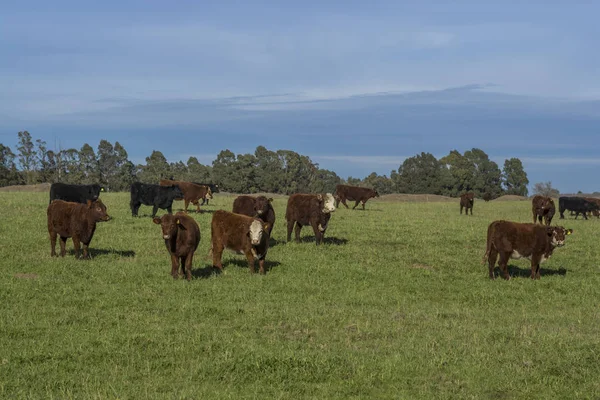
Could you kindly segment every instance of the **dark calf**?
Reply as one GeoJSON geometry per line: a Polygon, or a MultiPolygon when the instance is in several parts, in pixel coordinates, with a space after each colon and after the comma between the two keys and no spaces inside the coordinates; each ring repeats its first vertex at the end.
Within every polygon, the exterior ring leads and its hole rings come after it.
{"type": "Polygon", "coordinates": [[[191,281],[191,271],[194,254],[198,246],[200,239],[200,232],[199,227],[195,220],[181,212],[179,212],[174,215],[166,214],[159,218],[154,216],[153,223],[161,225],[162,235],[167,249],[171,257],[172,268],[171,269],[171,274],[174,279],[178,279],[180,264],[181,266],[181,276],[185,272],[187,280],[191,281]]]}
{"type": "Polygon", "coordinates": [[[355,201],[354,210],[358,205],[360,203],[362,203],[362,209],[365,210],[365,204],[370,198],[379,197],[378,192],[373,189],[361,187],[347,185],[337,184],[335,194],[334,196],[335,200],[335,207],[338,208],[340,201],[348,209],[348,205],[346,204],[346,200],[355,201]]]}
{"type": "Polygon", "coordinates": [[[174,199],[183,197],[183,194],[178,186],[163,186],[152,184],[147,184],[136,182],[131,185],[130,192],[130,205],[132,216],[137,216],[140,205],[144,204],[145,205],[153,206],[152,217],[154,217],[159,208],[162,209],[166,209],[169,214],[172,214],[172,204],[174,199]]]}
{"type": "Polygon", "coordinates": [[[474,193],[470,192],[468,193],[462,194],[460,197],[460,214],[462,214],[463,210],[464,207],[465,209],[465,215],[469,215],[469,208],[472,216],[473,211],[474,197],[474,193]]]}
{"type": "Polygon", "coordinates": [[[261,219],[266,225],[267,232],[270,237],[275,221],[275,213],[272,204],[273,199],[262,196],[253,197],[251,196],[243,195],[238,197],[234,200],[232,212],[249,216],[261,219]]]}
{"type": "Polygon", "coordinates": [[[316,245],[321,245],[330,217],[330,213],[335,211],[335,198],[329,193],[325,194],[294,194],[289,197],[286,210],[287,232],[287,242],[291,241],[291,235],[295,224],[295,238],[296,242],[300,242],[300,232],[302,227],[306,225],[312,226],[316,239],[316,245]]]}
{"type": "Polygon", "coordinates": [[[549,226],[555,214],[555,205],[553,199],[547,196],[535,195],[532,200],[532,207],[533,221],[535,224],[538,219],[540,224],[544,218],[545,225],[549,226]]]}

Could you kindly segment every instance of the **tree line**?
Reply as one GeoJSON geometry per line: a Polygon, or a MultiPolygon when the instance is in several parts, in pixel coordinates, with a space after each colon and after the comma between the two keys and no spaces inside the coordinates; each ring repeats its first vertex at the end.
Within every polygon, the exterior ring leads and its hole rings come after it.
{"type": "Polygon", "coordinates": [[[271,151],[263,146],[258,146],[253,154],[235,154],[229,150],[222,150],[210,166],[201,164],[196,157],[191,157],[186,161],[169,162],[161,151],[154,150],[145,160],[145,164],[136,165],[129,160],[127,151],[118,141],[113,144],[101,139],[96,149],[86,143],[79,149],[49,150],[46,142],[39,139],[34,140],[28,131],[20,131],[18,135],[16,154],[7,146],[0,144],[0,186],[57,182],[83,184],[100,183],[109,191],[126,191],[133,182],[157,183],[162,177],[188,181],[219,184],[221,190],[237,193],[249,193],[266,192],[286,194],[302,192],[333,192],[337,184],[343,183],[374,188],[381,194],[398,193],[421,194],[436,194],[454,197],[471,190],[478,196],[488,193],[494,198],[504,194],[527,195],[528,177],[519,158],[506,159],[502,170],[483,150],[474,148],[463,153],[453,150],[447,155],[439,159],[429,153],[423,152],[407,159],[389,176],[372,173],[363,179],[350,177],[345,180],[332,171],[321,168],[307,156],[288,150],[271,151]]]}

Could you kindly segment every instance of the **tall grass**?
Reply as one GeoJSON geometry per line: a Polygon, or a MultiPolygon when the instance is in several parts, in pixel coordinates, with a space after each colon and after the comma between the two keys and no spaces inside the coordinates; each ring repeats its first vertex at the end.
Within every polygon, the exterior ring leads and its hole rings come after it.
{"type": "Polygon", "coordinates": [[[99,224],[91,246],[91,261],[75,260],[71,252],[64,258],[51,258],[46,223],[47,193],[1,193],[2,215],[0,225],[0,398],[401,398],[598,398],[600,394],[599,219],[554,221],[575,231],[542,267],[541,281],[530,281],[528,260],[512,261],[510,271],[516,279],[489,281],[482,259],[487,225],[496,218],[530,222],[530,202],[475,202],[474,216],[459,215],[459,203],[388,203],[369,200],[366,211],[338,209],[331,219],[324,246],[316,247],[310,226],[302,229],[303,243],[285,243],[285,199],[274,200],[277,216],[266,276],[250,275],[244,257],[230,252],[224,253],[225,273],[212,275],[208,257],[212,210],[231,209],[233,197],[216,197],[202,214],[192,214],[199,224],[202,237],[194,262],[194,281],[171,279],[169,259],[159,228],[150,221],[151,208],[142,206],[139,218],[130,217],[128,194],[101,194],[113,221],[99,224]]]}

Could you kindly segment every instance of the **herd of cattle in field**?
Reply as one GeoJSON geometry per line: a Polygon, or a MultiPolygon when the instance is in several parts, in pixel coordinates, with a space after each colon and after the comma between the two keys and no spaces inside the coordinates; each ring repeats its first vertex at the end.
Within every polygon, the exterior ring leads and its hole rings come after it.
{"type": "MultiPolygon", "coordinates": [[[[200,202],[208,202],[219,189],[217,185],[162,179],[158,185],[135,182],[130,187],[130,205],[132,216],[137,216],[141,205],[153,206],[152,221],[161,226],[163,239],[171,259],[171,275],[176,279],[183,274],[190,281],[193,257],[200,240],[200,230],[196,221],[187,215],[189,202],[196,206],[196,211],[200,212],[200,202]],[[174,200],[184,200],[184,210],[172,215],[172,204],[174,200]],[[168,212],[161,217],[156,217],[159,208],[168,212]]],[[[509,280],[508,265],[509,259],[529,258],[531,262],[531,279],[540,279],[540,264],[551,256],[555,248],[563,246],[566,238],[574,230],[550,225],[556,212],[554,200],[549,197],[537,195],[532,198],[533,223],[521,223],[502,220],[494,221],[488,225],[486,249],[483,262],[488,262],[490,279],[495,279],[494,270],[497,261],[503,277],[509,280]]],[[[239,195],[234,201],[232,211],[218,210],[213,213],[211,224],[211,242],[212,266],[222,272],[222,254],[225,249],[244,254],[247,259],[250,272],[255,273],[255,260],[259,260],[259,273],[265,274],[265,261],[275,220],[275,212],[271,204],[272,199],[264,196],[239,195]]],[[[51,247],[51,256],[55,256],[56,239],[60,236],[60,255],[64,257],[66,240],[72,237],[76,258],[80,257],[80,246],[83,246],[83,258],[89,258],[88,248],[96,228],[96,223],[110,219],[105,206],[98,197],[104,189],[99,185],[73,185],[54,183],[50,190],[50,203],[47,210],[48,225],[51,247]]],[[[364,211],[367,200],[379,196],[376,190],[348,185],[337,185],[335,193],[309,194],[297,193],[289,196],[285,216],[287,224],[287,242],[291,241],[294,230],[296,243],[300,241],[300,233],[303,226],[312,226],[317,246],[322,243],[332,213],[341,202],[348,209],[347,200],[356,202],[353,209],[361,204],[364,211]]],[[[600,217],[600,198],[559,197],[559,213],[562,220],[566,211],[571,211],[577,218],[581,213],[586,220],[589,213],[600,217]]],[[[460,196],[460,213],[473,215],[474,193],[466,193],[460,196]]]]}

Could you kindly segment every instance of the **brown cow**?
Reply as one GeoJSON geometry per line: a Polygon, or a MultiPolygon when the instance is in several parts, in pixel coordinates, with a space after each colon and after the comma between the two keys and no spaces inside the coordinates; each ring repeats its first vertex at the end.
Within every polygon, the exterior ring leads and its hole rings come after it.
{"type": "Polygon", "coordinates": [[[536,223],[538,219],[540,224],[544,218],[545,225],[550,226],[553,217],[555,213],[555,204],[552,198],[550,197],[539,195],[535,195],[532,199],[532,205],[533,223],[536,223]]]}
{"type": "Polygon", "coordinates": [[[482,197],[485,202],[490,202],[488,201],[492,200],[492,194],[488,192],[487,192],[485,193],[484,193],[482,197]]]}
{"type": "Polygon", "coordinates": [[[213,259],[213,266],[222,271],[222,254],[224,249],[228,249],[245,254],[249,265],[249,269],[251,273],[255,273],[255,259],[259,259],[259,270],[260,274],[265,274],[265,259],[268,249],[269,241],[268,228],[268,224],[265,224],[259,219],[244,215],[221,210],[216,210],[213,215],[211,225],[211,252],[213,259]]]}
{"type": "Polygon", "coordinates": [[[179,271],[179,267],[181,264],[181,276],[185,272],[187,280],[191,281],[191,272],[193,257],[200,240],[200,230],[198,225],[194,219],[179,211],[176,215],[166,214],[160,218],[156,217],[153,218],[153,223],[161,225],[163,238],[168,251],[171,257],[172,268],[171,269],[171,274],[174,279],[178,279],[179,271]]]}
{"type": "Polygon", "coordinates": [[[494,272],[495,264],[499,254],[499,266],[505,279],[510,279],[507,265],[510,258],[517,259],[524,257],[531,260],[531,279],[540,279],[540,264],[549,258],[556,247],[563,247],[566,236],[571,234],[573,230],[558,226],[553,227],[527,223],[519,223],[502,220],[491,222],[488,228],[486,251],[482,262],[488,261],[490,279],[495,279],[494,272]]]}
{"type": "Polygon", "coordinates": [[[265,196],[260,196],[254,197],[245,195],[241,195],[234,200],[232,212],[235,213],[241,214],[260,219],[267,224],[267,232],[270,237],[275,221],[275,213],[272,204],[273,199],[265,196]]]}
{"type": "Polygon", "coordinates": [[[329,221],[331,212],[335,211],[335,200],[332,194],[328,193],[326,194],[294,194],[289,197],[286,210],[287,230],[287,242],[291,241],[291,235],[295,223],[295,238],[296,242],[300,242],[300,232],[303,225],[312,225],[315,236],[317,245],[321,244],[329,221]]]}
{"type": "MultiPolygon", "coordinates": [[[[598,198],[585,197],[585,199],[600,206],[600,199],[598,198]]],[[[597,217],[600,218],[600,211],[598,210],[592,210],[590,214],[597,217]]]]}
{"type": "MultiPolygon", "coordinates": [[[[199,201],[205,198],[209,199],[213,198],[211,190],[208,186],[199,185],[189,182],[180,181],[165,179],[161,179],[159,183],[162,186],[169,186],[176,185],[180,188],[183,193],[184,207],[184,211],[187,213],[188,206],[190,202],[198,207],[197,208],[196,212],[201,213],[199,201]]],[[[181,200],[179,197],[175,200],[181,200]]]]}
{"type": "Polygon", "coordinates": [[[47,223],[51,247],[51,256],[56,256],[55,248],[57,236],[60,236],[61,257],[64,257],[66,253],[66,240],[70,237],[72,238],[75,251],[75,257],[79,259],[80,247],[80,243],[83,243],[83,259],[89,259],[88,247],[93,237],[96,227],[96,223],[102,221],[108,221],[110,218],[106,211],[106,207],[99,198],[97,201],[88,200],[86,204],[72,202],[68,202],[61,200],[53,200],[49,205],[47,209],[47,223]]]}
{"type": "Polygon", "coordinates": [[[360,203],[362,203],[362,209],[365,210],[365,204],[369,198],[379,197],[378,192],[373,189],[361,187],[347,185],[337,184],[335,194],[334,196],[335,200],[335,207],[338,208],[340,201],[348,209],[348,205],[346,204],[346,200],[355,201],[354,210],[358,205],[360,203]]]}
{"type": "Polygon", "coordinates": [[[469,215],[469,208],[471,211],[471,216],[473,212],[474,197],[474,193],[470,192],[463,194],[460,197],[460,214],[462,214],[463,210],[463,206],[465,209],[465,215],[469,215]]]}

